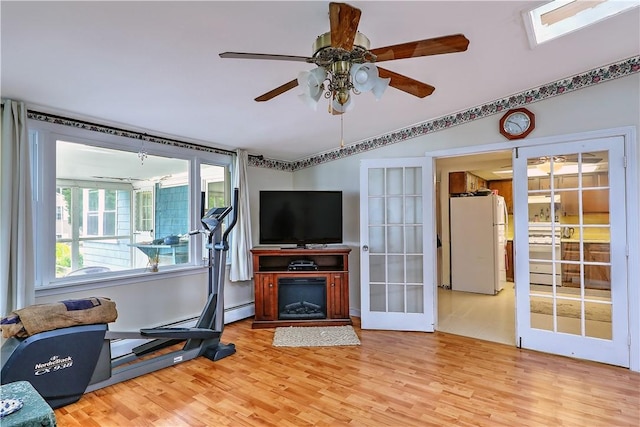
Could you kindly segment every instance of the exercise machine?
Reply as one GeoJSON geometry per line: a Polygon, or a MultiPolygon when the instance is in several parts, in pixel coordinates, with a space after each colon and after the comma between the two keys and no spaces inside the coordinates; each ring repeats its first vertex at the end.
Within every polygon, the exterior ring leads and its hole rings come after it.
{"type": "Polygon", "coordinates": [[[220,342],[224,327],[224,285],[226,258],[229,234],[237,222],[238,188],[234,192],[232,207],[213,208],[202,215],[201,221],[203,228],[189,232],[190,235],[203,234],[207,237],[208,261],[208,295],[206,303],[193,328],[160,328],[142,329],[138,332],[111,332],[106,324],[80,325],[38,333],[26,338],[11,337],[2,345],[0,378],[2,384],[18,381],[29,381],[53,409],[76,402],[83,394],[202,356],[215,361],[234,354],[236,350],[233,343],[224,344],[220,342]],[[132,352],[112,359],[110,342],[115,339],[147,340],[133,349],[132,352]],[[153,356],[154,352],[183,342],[182,348],[153,356]],[[223,234],[222,229],[223,220],[233,211],[232,220],[223,234]]]}

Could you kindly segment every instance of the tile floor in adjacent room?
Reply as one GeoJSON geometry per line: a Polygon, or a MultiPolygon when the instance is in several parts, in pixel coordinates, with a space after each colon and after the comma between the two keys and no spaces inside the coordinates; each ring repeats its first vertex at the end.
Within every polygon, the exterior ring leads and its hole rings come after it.
{"type": "Polygon", "coordinates": [[[496,295],[489,295],[457,291],[442,288],[438,288],[438,331],[512,345],[516,344],[515,333],[515,291],[511,282],[503,290],[496,295]]]}
{"type": "MultiPolygon", "coordinates": [[[[510,282],[503,290],[496,295],[490,295],[458,291],[438,287],[438,331],[495,342],[512,345],[516,345],[515,330],[515,293],[514,284],[510,282]]],[[[612,333],[612,326],[610,322],[587,320],[585,325],[585,335],[593,338],[611,339],[612,333]]],[[[579,320],[574,318],[558,316],[558,332],[581,335],[581,326],[579,320]]],[[[553,330],[553,320],[551,316],[536,313],[531,316],[532,327],[547,330],[553,330]]],[[[606,300],[611,297],[600,297],[600,292],[604,295],[611,295],[607,292],[595,290],[588,290],[589,298],[606,300]]],[[[536,287],[536,293],[544,293],[546,287],[536,287]]],[[[563,293],[574,292],[575,289],[563,289],[563,293]]]]}

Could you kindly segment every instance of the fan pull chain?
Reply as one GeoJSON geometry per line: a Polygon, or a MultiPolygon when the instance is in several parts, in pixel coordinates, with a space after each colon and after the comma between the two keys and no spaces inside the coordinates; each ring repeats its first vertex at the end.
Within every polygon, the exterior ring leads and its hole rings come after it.
{"type": "Polygon", "coordinates": [[[340,147],[343,148],[344,148],[344,125],[343,121],[344,113],[340,115],[341,125],[341,138],[340,147]]]}

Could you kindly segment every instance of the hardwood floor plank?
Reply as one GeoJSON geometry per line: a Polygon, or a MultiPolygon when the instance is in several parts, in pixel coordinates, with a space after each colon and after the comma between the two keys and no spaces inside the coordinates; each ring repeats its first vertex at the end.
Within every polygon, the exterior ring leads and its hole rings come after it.
{"type": "Polygon", "coordinates": [[[511,346],[443,333],[427,333],[360,330],[358,318],[352,318],[362,346],[296,348],[272,347],[274,329],[251,329],[251,318],[227,325],[222,341],[236,343],[237,354],[215,362],[202,357],[84,395],[79,402],[55,410],[59,426],[245,426],[249,427],[282,426],[554,426],[624,427],[640,425],[640,374],[622,368],[519,349],[511,346]]]}

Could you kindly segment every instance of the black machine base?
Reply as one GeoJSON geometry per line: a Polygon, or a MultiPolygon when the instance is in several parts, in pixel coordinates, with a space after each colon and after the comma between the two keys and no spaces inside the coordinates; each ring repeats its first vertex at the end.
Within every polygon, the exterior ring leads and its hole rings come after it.
{"type": "Polygon", "coordinates": [[[105,342],[106,324],[74,326],[38,333],[26,338],[10,337],[2,347],[1,354],[2,369],[0,375],[2,384],[18,381],[29,381],[31,384],[53,409],[73,403],[80,399],[92,378],[102,375],[95,370],[105,342]]]}
{"type": "Polygon", "coordinates": [[[213,361],[217,361],[228,356],[233,355],[236,351],[235,345],[233,343],[225,344],[219,343],[213,347],[213,345],[209,347],[204,351],[203,356],[213,361]]]}

